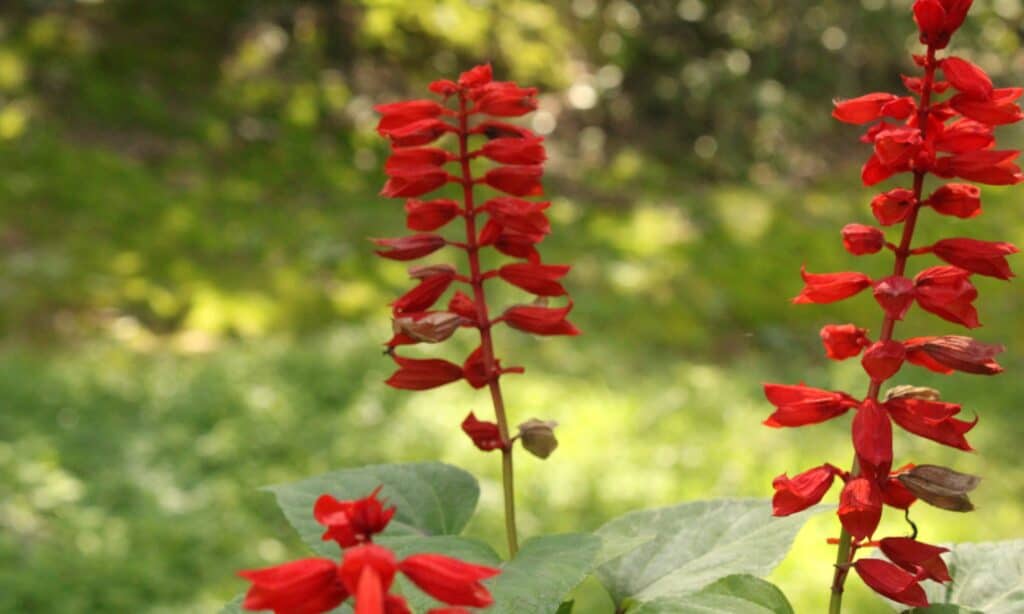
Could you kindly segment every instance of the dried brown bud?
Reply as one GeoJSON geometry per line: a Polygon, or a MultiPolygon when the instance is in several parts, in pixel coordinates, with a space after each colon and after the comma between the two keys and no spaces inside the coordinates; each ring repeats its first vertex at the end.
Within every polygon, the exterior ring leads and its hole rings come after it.
{"type": "Polygon", "coordinates": [[[956,335],[950,335],[924,339],[916,347],[940,364],[949,368],[970,374],[992,375],[1000,373],[1004,370],[993,358],[1005,350],[1004,346],[997,344],[988,344],[977,341],[969,337],[956,335]]]}
{"type": "Polygon", "coordinates": [[[454,275],[458,273],[454,266],[447,264],[436,264],[432,265],[423,265],[411,267],[407,270],[411,279],[417,279],[421,280],[438,275],[454,275]]]}
{"type": "Polygon", "coordinates": [[[544,460],[558,447],[558,442],[554,434],[554,429],[558,423],[554,421],[544,421],[533,418],[519,425],[519,436],[525,449],[534,455],[544,460]]]}
{"type": "Polygon", "coordinates": [[[938,390],[926,387],[913,386],[909,385],[900,385],[890,389],[884,394],[883,402],[899,398],[909,398],[930,401],[941,401],[941,396],[938,390]]]}
{"type": "Polygon", "coordinates": [[[925,464],[916,466],[907,472],[897,476],[901,483],[912,493],[923,501],[941,509],[958,512],[968,512],[975,509],[966,493],[975,489],[981,481],[980,477],[955,471],[946,467],[925,464]]]}
{"type": "Polygon", "coordinates": [[[397,317],[393,319],[393,331],[397,334],[403,333],[416,341],[430,343],[437,343],[450,338],[465,320],[462,316],[448,312],[432,312],[420,317],[406,316],[397,317]]]}

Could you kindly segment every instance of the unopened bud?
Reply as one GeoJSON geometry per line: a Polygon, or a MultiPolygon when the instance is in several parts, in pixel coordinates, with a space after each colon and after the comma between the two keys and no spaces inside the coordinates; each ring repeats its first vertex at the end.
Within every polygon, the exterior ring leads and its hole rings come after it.
{"type": "Polygon", "coordinates": [[[407,270],[411,279],[417,279],[421,280],[438,275],[449,275],[453,276],[457,274],[457,270],[454,266],[447,264],[436,264],[432,265],[423,265],[411,267],[407,270]]]}
{"type": "Polygon", "coordinates": [[[843,243],[846,250],[853,255],[864,255],[877,253],[885,246],[885,237],[882,231],[874,227],[861,224],[848,224],[841,230],[843,243]]]}
{"type": "Polygon", "coordinates": [[[558,423],[554,421],[544,421],[533,418],[519,425],[519,436],[525,449],[534,455],[544,460],[558,447],[558,442],[554,434],[554,429],[558,423]]]}
{"type": "Polygon", "coordinates": [[[976,488],[981,481],[980,477],[955,471],[945,467],[934,465],[918,465],[906,473],[898,475],[897,479],[912,493],[923,501],[941,509],[958,512],[968,512],[975,509],[967,494],[976,488]]]}
{"type": "Polygon", "coordinates": [[[890,389],[884,394],[883,403],[893,399],[903,398],[907,398],[931,401],[941,401],[941,395],[939,391],[932,388],[908,385],[900,385],[890,389]]]}
{"type": "Polygon", "coordinates": [[[393,319],[393,330],[396,334],[403,333],[416,341],[428,343],[437,343],[450,338],[464,321],[463,317],[457,314],[448,312],[432,312],[417,318],[413,316],[402,316],[393,319]]]}

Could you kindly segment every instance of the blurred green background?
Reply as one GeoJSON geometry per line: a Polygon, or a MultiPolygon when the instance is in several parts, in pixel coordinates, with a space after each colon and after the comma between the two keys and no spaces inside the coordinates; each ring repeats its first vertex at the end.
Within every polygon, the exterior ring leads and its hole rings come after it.
{"type": "MultiPolygon", "coordinates": [[[[365,238],[403,233],[401,205],[378,197],[386,146],[375,134],[372,104],[421,95],[427,82],[490,60],[498,77],[542,87],[541,107],[529,124],[549,139],[553,233],[542,247],[546,261],[574,264],[569,283],[583,337],[540,339],[499,331],[496,344],[506,364],[524,364],[528,374],[505,380],[513,419],[557,418],[562,446],[547,463],[521,456],[518,472],[523,533],[592,529],[624,510],[720,496],[770,496],[770,478],[823,462],[849,463],[848,420],[783,432],[759,425],[770,409],[758,390],[764,380],[861,390],[867,386],[858,365],[826,362],[816,338],[821,324],[850,321],[878,329],[879,311],[868,295],[831,307],[793,307],[786,300],[800,289],[798,269],[886,271],[888,258],[855,260],[841,249],[838,228],[850,221],[870,223],[869,191],[856,179],[865,151],[854,129],[830,121],[830,99],[898,85],[915,43],[907,0],[576,0],[569,2],[470,0],[178,0],[6,0],[0,14],[0,612],[211,612],[244,587],[233,572],[302,555],[303,549],[261,486],[356,464],[441,458],[479,474],[485,494],[472,532],[500,545],[498,459],[474,451],[456,426],[469,409],[488,415],[488,399],[460,384],[420,395],[392,391],[381,383],[393,366],[379,351],[390,330],[386,303],[408,286],[402,265],[375,259],[365,238]]],[[[903,434],[897,437],[897,461],[946,463],[987,477],[969,517],[915,508],[924,540],[989,540],[1022,536],[1024,480],[1018,445],[1024,435],[1022,285],[980,279],[981,340],[1007,343],[1004,378],[940,377],[907,367],[893,382],[935,386],[982,418],[971,439],[979,452],[965,455],[903,434]]],[[[979,62],[1004,85],[1024,83],[1020,0],[979,0],[955,49],[979,62]]],[[[823,539],[838,532],[833,515],[812,521],[775,577],[801,613],[823,611],[834,551],[823,539]]],[[[986,215],[969,223],[926,215],[921,239],[961,235],[1024,242],[1019,190],[985,189],[986,215]]],[[[917,311],[900,330],[908,335],[960,332],[954,326],[917,311]]],[[[850,612],[887,611],[854,580],[850,612]]],[[[459,361],[471,347],[468,334],[441,351],[459,361]]],[[[1006,129],[1003,145],[1020,146],[1022,131],[1006,129]]],[[[510,291],[495,303],[521,299],[510,291]]],[[[885,530],[904,531],[897,518],[885,530]]]]}

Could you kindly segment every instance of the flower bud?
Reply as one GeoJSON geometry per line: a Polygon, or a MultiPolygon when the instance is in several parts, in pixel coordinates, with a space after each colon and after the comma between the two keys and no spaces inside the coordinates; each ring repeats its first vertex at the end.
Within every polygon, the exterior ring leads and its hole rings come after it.
{"type": "Polygon", "coordinates": [[[554,429],[558,423],[554,421],[544,421],[534,418],[519,425],[519,434],[523,447],[532,454],[542,459],[546,459],[559,445],[554,433],[554,429]]]}
{"type": "Polygon", "coordinates": [[[970,218],[979,215],[981,211],[980,189],[975,185],[952,183],[940,187],[928,198],[927,202],[937,213],[962,218],[970,218]]]}
{"type": "Polygon", "coordinates": [[[901,276],[890,276],[876,283],[873,291],[874,296],[889,318],[896,320],[901,320],[914,301],[915,293],[915,287],[913,281],[901,276]]]}
{"type": "Polygon", "coordinates": [[[867,330],[851,324],[843,325],[827,325],[821,329],[820,336],[825,347],[828,358],[835,360],[842,360],[859,355],[863,349],[871,344],[867,336],[867,330]]]}
{"type": "Polygon", "coordinates": [[[906,353],[903,344],[897,341],[878,341],[866,350],[862,359],[862,365],[873,381],[883,381],[890,378],[898,372],[905,358],[906,353]]]}
{"type": "Polygon", "coordinates": [[[490,451],[503,448],[504,446],[498,425],[492,422],[478,420],[475,416],[473,412],[470,412],[461,424],[462,429],[470,438],[476,447],[482,451],[490,451]]]}
{"type": "Polygon", "coordinates": [[[897,188],[876,196],[871,202],[872,212],[880,224],[887,226],[901,222],[906,219],[916,202],[912,191],[904,188],[897,188]]]}
{"type": "Polygon", "coordinates": [[[880,230],[871,226],[859,224],[848,224],[842,230],[843,243],[846,250],[853,255],[864,255],[877,253],[885,246],[885,236],[880,230]]]}

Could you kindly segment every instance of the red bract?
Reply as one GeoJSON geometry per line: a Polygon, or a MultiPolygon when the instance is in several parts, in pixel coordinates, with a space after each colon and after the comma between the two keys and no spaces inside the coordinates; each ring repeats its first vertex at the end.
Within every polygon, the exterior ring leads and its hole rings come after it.
{"type": "MultiPolygon", "coordinates": [[[[541,238],[551,231],[550,223],[544,211],[550,206],[550,202],[538,202],[509,197],[501,197],[491,199],[484,203],[483,207],[490,215],[491,219],[496,225],[492,231],[497,237],[504,229],[529,235],[540,235],[541,238]]],[[[485,227],[483,234],[491,228],[485,227]]]]}
{"type": "Polygon", "coordinates": [[[829,465],[823,465],[809,470],[790,478],[784,474],[775,478],[772,483],[775,493],[772,503],[774,516],[787,516],[804,510],[818,503],[831,486],[836,475],[836,469],[829,465]]]}
{"type": "Polygon", "coordinates": [[[339,578],[337,563],[328,559],[308,558],[266,568],[241,571],[237,574],[253,583],[242,602],[243,609],[255,611],[271,610],[276,614],[316,614],[334,609],[348,598],[349,594],[339,578]]]}
{"type": "Polygon", "coordinates": [[[827,325],[821,329],[820,336],[825,347],[828,358],[835,360],[842,360],[859,355],[863,349],[871,344],[867,336],[867,331],[852,324],[844,325],[827,325]]]}
{"type": "Polygon", "coordinates": [[[764,384],[765,397],[776,407],[776,411],[763,424],[773,427],[793,427],[819,423],[840,415],[857,405],[856,401],[846,393],[822,390],[801,385],[793,386],[774,384],[764,384]]]}
{"type": "Polygon", "coordinates": [[[521,196],[542,195],[543,191],[540,181],[544,169],[539,165],[526,165],[522,166],[501,166],[488,171],[481,180],[491,187],[514,196],[521,196]]]}
{"type": "Polygon", "coordinates": [[[535,165],[543,163],[546,159],[546,154],[542,143],[543,139],[539,137],[518,138],[514,137],[492,139],[480,149],[480,154],[496,162],[507,164],[526,165],[535,165]]]}
{"type": "Polygon", "coordinates": [[[410,312],[419,312],[430,308],[450,286],[455,276],[454,270],[450,272],[443,272],[431,275],[422,279],[420,283],[401,297],[392,303],[392,307],[395,314],[410,312]]]}
{"type": "Polygon", "coordinates": [[[498,425],[492,422],[481,421],[476,418],[473,412],[470,412],[464,420],[461,425],[462,430],[470,437],[476,447],[482,451],[489,451],[503,448],[504,446],[498,425]]]}
{"type": "Polygon", "coordinates": [[[403,357],[395,354],[394,359],[400,368],[385,383],[395,388],[410,390],[425,390],[441,386],[458,380],[463,377],[463,371],[461,367],[445,360],[439,359],[415,359],[403,357]]]}
{"type": "Polygon", "coordinates": [[[501,319],[512,328],[540,335],[578,335],[580,331],[565,318],[573,307],[572,303],[566,306],[561,308],[553,308],[528,305],[513,306],[506,310],[501,319]]]}
{"type": "Polygon", "coordinates": [[[377,127],[377,132],[383,136],[387,136],[397,130],[419,121],[439,117],[443,112],[443,106],[433,100],[413,100],[409,101],[378,105],[373,108],[381,117],[377,127]]]}
{"type": "Polygon", "coordinates": [[[965,238],[953,238],[940,240],[932,246],[932,252],[940,258],[950,264],[975,274],[989,276],[1007,280],[1014,276],[1005,257],[1014,254],[1019,251],[1013,244],[1002,242],[991,242],[965,238]]]}
{"type": "MultiPolygon", "coordinates": [[[[1019,151],[998,148],[994,127],[1019,121],[1024,115],[1018,103],[1024,88],[996,88],[983,69],[962,57],[937,57],[966,17],[972,0],[915,0],[912,11],[927,52],[912,57],[924,75],[901,77],[911,97],[880,91],[834,103],[833,117],[848,124],[870,124],[860,139],[872,148],[860,174],[866,186],[907,173],[906,182],[872,198],[870,211],[882,226],[902,225],[898,242],[887,243],[880,230],[859,223],[843,227],[844,248],[854,255],[876,254],[887,248],[895,255],[890,274],[873,281],[861,273],[809,274],[802,268],[805,287],[794,303],[827,303],[850,297],[870,285],[884,315],[877,341],[872,345],[863,329],[852,324],[826,326],[820,333],[828,357],[841,360],[863,353],[862,364],[871,381],[864,399],[802,386],[765,385],[766,397],[777,409],[765,423],[770,426],[796,426],[821,422],[857,406],[851,429],[856,461],[850,474],[835,470],[846,481],[838,512],[844,531],[833,579],[830,612],[840,612],[844,584],[851,565],[874,591],[910,606],[928,605],[920,580],[949,581],[949,574],[938,555],[944,550],[906,538],[883,538],[880,545],[893,562],[855,557],[878,526],[885,505],[905,511],[921,495],[925,502],[940,505],[901,481],[912,464],[893,472],[893,421],[911,434],[963,450],[971,450],[965,436],[977,422],[957,418],[961,405],[939,401],[939,392],[913,385],[891,388],[882,401],[883,386],[908,361],[936,372],[993,375],[1003,370],[994,358],[1004,348],[956,335],[919,337],[901,342],[894,338],[895,327],[914,304],[950,322],[972,328],[980,325],[974,302],[979,297],[970,275],[983,275],[1006,280],[1014,277],[1006,257],[1019,251],[1011,243],[952,237],[927,245],[914,245],[915,232],[931,211],[968,220],[981,213],[980,189],[964,183],[946,183],[923,197],[930,176],[995,185],[1012,185],[1024,180],[1017,162],[1019,151]],[[909,261],[921,257],[937,257],[949,265],[909,268],[909,261]]],[[[774,481],[776,512],[793,513],[821,497],[832,477],[819,467],[791,480],[783,475],[774,481]]]]}
{"type": "Polygon", "coordinates": [[[376,498],[382,488],[378,487],[367,497],[352,501],[340,501],[327,494],[321,495],[314,504],[313,514],[315,519],[327,528],[322,537],[323,541],[334,540],[340,547],[345,548],[372,541],[372,536],[383,531],[389,523],[396,511],[396,507],[384,508],[385,503],[376,498]]]}
{"type": "Polygon", "coordinates": [[[862,273],[850,272],[823,274],[808,273],[803,267],[801,272],[805,285],[800,294],[791,301],[796,304],[819,303],[829,303],[839,301],[855,295],[871,285],[871,279],[862,273]]]}
{"type": "Polygon", "coordinates": [[[557,281],[568,273],[570,267],[566,265],[547,265],[527,263],[505,265],[498,270],[499,277],[509,283],[539,296],[560,296],[566,294],[565,288],[557,281]]]}
{"type": "Polygon", "coordinates": [[[411,199],[406,202],[405,209],[407,216],[407,227],[412,230],[429,232],[441,228],[461,213],[462,209],[456,201],[449,199],[436,199],[428,201],[423,201],[415,199],[411,199]]]}

